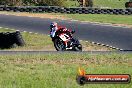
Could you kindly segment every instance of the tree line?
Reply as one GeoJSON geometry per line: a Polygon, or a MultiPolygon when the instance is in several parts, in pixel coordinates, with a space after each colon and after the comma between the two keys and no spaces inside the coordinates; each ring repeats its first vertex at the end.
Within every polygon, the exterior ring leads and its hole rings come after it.
{"type": "Polygon", "coordinates": [[[13,6],[25,6],[29,5],[40,6],[49,6],[47,5],[54,6],[63,6],[65,4],[65,0],[0,0],[0,5],[4,5],[13,6]]]}

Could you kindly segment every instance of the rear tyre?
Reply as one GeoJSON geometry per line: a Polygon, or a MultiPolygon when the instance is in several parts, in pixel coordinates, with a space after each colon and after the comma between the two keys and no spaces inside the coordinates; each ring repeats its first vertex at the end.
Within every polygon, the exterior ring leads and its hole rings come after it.
{"type": "Polygon", "coordinates": [[[73,38],[72,42],[73,40],[73,50],[76,51],[82,51],[82,46],[79,41],[78,39],[73,38]]]}
{"type": "Polygon", "coordinates": [[[74,47],[73,50],[76,51],[80,51],[81,53],[82,49],[82,45],[80,43],[79,45],[74,47]]]}

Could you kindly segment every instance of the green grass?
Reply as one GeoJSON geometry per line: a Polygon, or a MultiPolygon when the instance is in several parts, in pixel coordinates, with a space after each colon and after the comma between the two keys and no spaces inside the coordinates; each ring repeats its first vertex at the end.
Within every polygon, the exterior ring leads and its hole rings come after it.
{"type": "Polygon", "coordinates": [[[130,0],[94,0],[94,7],[102,7],[115,8],[125,8],[125,3],[129,1],[130,0]]]}
{"type": "MultiPolygon", "coordinates": [[[[84,68],[88,74],[128,74],[132,75],[132,55],[130,54],[106,54],[102,55],[86,54],[73,53],[73,54],[64,53],[60,53],[52,54],[54,53],[48,54],[27,54],[7,55],[0,55],[0,88],[80,88],[80,87],[76,82],[76,76],[78,72],[78,69],[80,66],[84,68]]],[[[132,83],[128,84],[88,84],[83,86],[83,88],[130,88],[132,87],[132,83]]]]}
{"type": "MultiPolygon", "coordinates": [[[[22,34],[24,40],[26,44],[24,47],[19,47],[8,49],[3,49],[6,50],[37,50],[50,51],[54,51],[55,50],[52,42],[49,36],[48,35],[38,34],[33,34],[35,33],[30,34],[27,32],[24,33],[23,31],[22,34]]],[[[12,30],[8,29],[1,28],[0,31],[1,32],[14,32],[12,30]]]]}
{"type": "Polygon", "coordinates": [[[125,24],[132,25],[132,16],[124,15],[115,15],[101,14],[61,14],[63,15],[70,18],[82,21],[86,21],[97,22],[106,23],[121,24],[125,24]]]}
{"type": "MultiPolygon", "coordinates": [[[[125,3],[129,1],[130,0],[93,0],[94,2],[93,1],[94,7],[98,7],[101,8],[99,7],[112,8],[125,8],[125,3]]],[[[70,7],[75,7],[79,6],[79,5],[77,1],[73,1],[69,0],[67,2],[67,6],[70,7]]]]}
{"type": "Polygon", "coordinates": [[[76,1],[72,1],[68,0],[66,1],[66,5],[64,6],[69,7],[78,7],[79,5],[80,4],[76,1]]]}
{"type": "MultiPolygon", "coordinates": [[[[37,50],[42,51],[56,51],[54,47],[53,43],[51,39],[48,35],[42,34],[33,34],[35,33],[30,34],[27,32],[25,33],[23,32],[21,33],[26,44],[24,47],[18,47],[7,49],[3,49],[5,50],[9,50],[13,51],[12,50],[16,51],[20,50],[22,51],[26,50],[33,51],[39,51],[37,50]]],[[[104,49],[104,51],[109,50],[107,51],[112,50],[114,50],[109,48],[108,48],[104,46],[101,46],[95,45],[89,42],[86,43],[85,41],[81,41],[81,43],[83,47],[83,51],[99,50],[103,51],[104,49]]],[[[13,32],[12,30],[8,29],[1,28],[0,31],[1,32],[13,32]]]]}

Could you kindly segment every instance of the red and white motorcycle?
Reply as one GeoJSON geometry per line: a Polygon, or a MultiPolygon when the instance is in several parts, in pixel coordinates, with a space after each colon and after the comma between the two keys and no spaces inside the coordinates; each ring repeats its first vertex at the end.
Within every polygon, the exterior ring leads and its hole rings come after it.
{"type": "Polygon", "coordinates": [[[73,38],[72,34],[76,33],[74,32],[76,31],[68,32],[62,32],[60,29],[61,32],[58,31],[58,33],[56,33],[56,37],[53,39],[54,47],[55,47],[57,51],[67,51],[65,50],[69,51],[67,50],[72,51],[82,51],[82,46],[78,40],[78,39],[73,38]]]}

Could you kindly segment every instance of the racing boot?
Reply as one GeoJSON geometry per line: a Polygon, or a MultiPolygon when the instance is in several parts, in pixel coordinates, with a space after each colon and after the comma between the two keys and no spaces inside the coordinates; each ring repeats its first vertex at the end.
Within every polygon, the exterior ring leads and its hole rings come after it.
{"type": "Polygon", "coordinates": [[[72,46],[71,48],[72,44],[69,40],[66,44],[66,49],[72,49],[72,46]]]}

